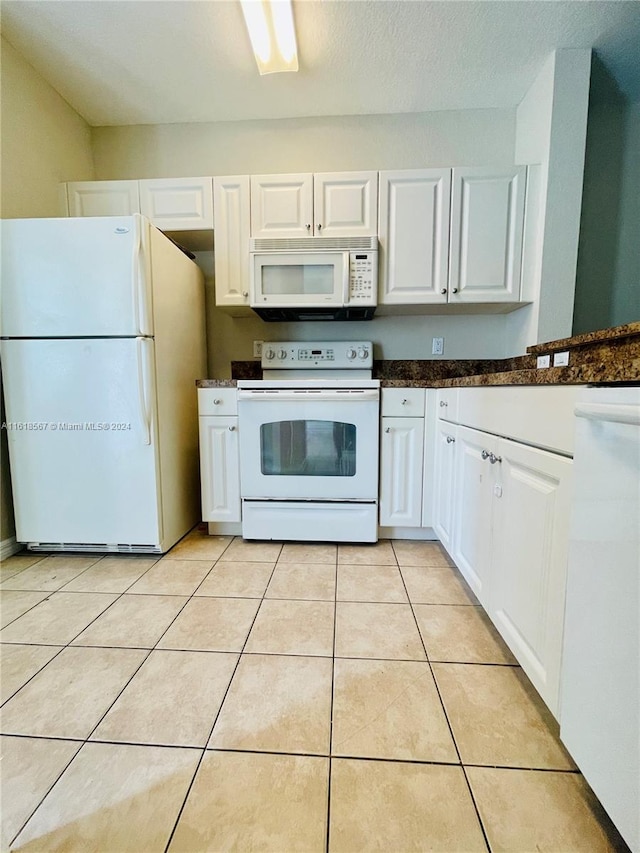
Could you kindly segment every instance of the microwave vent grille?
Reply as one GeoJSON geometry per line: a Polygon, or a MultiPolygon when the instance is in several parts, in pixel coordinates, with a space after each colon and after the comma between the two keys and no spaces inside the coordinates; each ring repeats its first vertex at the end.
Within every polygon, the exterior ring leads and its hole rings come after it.
{"type": "Polygon", "coordinates": [[[377,237],[311,237],[289,238],[251,238],[250,243],[250,252],[282,251],[304,251],[308,252],[327,251],[335,251],[364,250],[373,251],[378,249],[377,237]]]}

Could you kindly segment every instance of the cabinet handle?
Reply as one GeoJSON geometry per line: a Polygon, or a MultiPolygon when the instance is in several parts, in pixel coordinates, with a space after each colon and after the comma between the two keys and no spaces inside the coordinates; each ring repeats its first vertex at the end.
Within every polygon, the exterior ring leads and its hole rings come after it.
{"type": "Polygon", "coordinates": [[[447,444],[450,444],[455,443],[455,438],[452,436],[447,434],[446,439],[447,444]]]}
{"type": "Polygon", "coordinates": [[[447,289],[446,288],[442,288],[444,289],[440,289],[442,290],[440,291],[442,295],[445,295],[447,293],[447,289]]]}
{"type": "Polygon", "coordinates": [[[386,432],[384,433],[388,433],[392,430],[391,429],[390,427],[386,427],[384,431],[386,432]]]}
{"type": "Polygon", "coordinates": [[[445,407],[449,404],[448,403],[442,400],[440,400],[440,404],[439,402],[440,407],[445,407]]]}
{"type": "Polygon", "coordinates": [[[404,399],[403,399],[401,403],[402,405],[406,405],[408,401],[406,398],[404,399]]]}
{"type": "Polygon", "coordinates": [[[494,455],[492,452],[489,456],[489,460],[492,465],[496,463],[496,462],[501,463],[502,461],[502,457],[494,455]]]}
{"type": "Polygon", "coordinates": [[[489,458],[489,457],[494,454],[490,454],[487,450],[482,449],[481,456],[483,460],[485,460],[489,458]]]}
{"type": "Polygon", "coordinates": [[[321,230],[322,228],[322,224],[318,224],[317,227],[318,230],[321,230]]]}
{"type": "Polygon", "coordinates": [[[309,232],[311,229],[311,224],[306,224],[305,227],[309,232]]]}
{"type": "Polygon", "coordinates": [[[458,292],[458,288],[453,288],[452,291],[454,294],[458,292]]]}
{"type": "Polygon", "coordinates": [[[232,425],[228,427],[229,431],[234,431],[236,430],[236,426],[234,425],[232,425]]]}
{"type": "Polygon", "coordinates": [[[222,401],[219,399],[215,398],[213,401],[214,405],[220,405],[222,401]]]}

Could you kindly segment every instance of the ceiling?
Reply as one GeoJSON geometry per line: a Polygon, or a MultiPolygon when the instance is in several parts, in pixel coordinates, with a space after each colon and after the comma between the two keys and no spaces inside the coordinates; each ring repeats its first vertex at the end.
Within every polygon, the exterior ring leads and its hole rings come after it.
{"type": "Polygon", "coordinates": [[[296,74],[258,75],[238,2],[231,0],[1,0],[2,34],[92,126],[245,120],[311,116],[416,112],[438,110],[516,107],[548,54],[555,48],[593,48],[628,99],[640,100],[640,2],[636,0],[591,1],[459,0],[293,0],[301,70],[296,74]]]}

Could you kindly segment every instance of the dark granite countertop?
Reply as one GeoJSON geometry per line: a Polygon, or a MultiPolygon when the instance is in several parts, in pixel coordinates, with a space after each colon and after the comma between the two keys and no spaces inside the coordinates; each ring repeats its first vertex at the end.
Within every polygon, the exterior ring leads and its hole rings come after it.
{"type": "MultiPolygon", "coordinates": [[[[382,387],[465,387],[484,386],[640,383],[640,322],[637,322],[529,347],[526,355],[502,360],[448,360],[442,359],[374,360],[373,377],[379,379],[382,387]],[[569,350],[569,365],[560,367],[536,368],[537,355],[550,354],[569,350]]],[[[231,363],[232,379],[198,380],[197,386],[214,388],[235,387],[238,379],[260,379],[262,375],[260,363],[256,361],[235,361],[231,363]]]]}

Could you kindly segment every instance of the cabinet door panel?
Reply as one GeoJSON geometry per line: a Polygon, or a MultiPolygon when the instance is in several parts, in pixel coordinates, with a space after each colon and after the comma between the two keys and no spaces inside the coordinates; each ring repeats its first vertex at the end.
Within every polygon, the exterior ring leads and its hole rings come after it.
{"type": "Polygon", "coordinates": [[[492,587],[488,608],[491,618],[536,688],[553,713],[557,715],[569,524],[569,495],[572,461],[561,456],[501,439],[499,445],[501,488],[496,496],[494,511],[494,543],[492,587]]]}
{"type": "Polygon", "coordinates": [[[250,229],[250,203],[249,176],[214,177],[215,285],[216,306],[230,306],[249,305],[249,258],[248,249],[250,229]]]}
{"type": "Polygon", "coordinates": [[[417,527],[421,525],[424,424],[423,418],[382,418],[380,494],[380,526],[406,526],[417,527]]]}
{"type": "Polygon", "coordinates": [[[127,216],[140,212],[138,181],[134,180],[122,181],[71,182],[67,184],[67,189],[69,216],[74,217],[97,216],[127,216]]]}
{"type": "Polygon", "coordinates": [[[238,417],[207,417],[199,417],[202,512],[202,521],[217,521],[236,522],[241,520],[238,433],[238,417]]]}
{"type": "Polygon", "coordinates": [[[377,171],[365,172],[322,173],[314,175],[314,232],[316,236],[375,236],[377,232],[377,171]]]}
{"type": "Polygon", "coordinates": [[[436,427],[434,502],[434,528],[440,540],[450,554],[453,546],[453,531],[455,516],[455,479],[455,462],[457,427],[438,420],[436,427]]]}
{"type": "Polygon", "coordinates": [[[447,169],[381,171],[379,195],[380,275],[379,303],[386,304],[447,303],[447,284],[451,171],[447,169]]]}
{"type": "Polygon", "coordinates": [[[280,175],[251,175],[251,236],[255,238],[269,238],[310,236],[313,230],[313,178],[311,174],[284,174],[280,175]]]}
{"type": "Polygon", "coordinates": [[[513,167],[509,169],[470,168],[453,170],[451,230],[450,302],[506,302],[519,300],[525,192],[526,167],[513,167]]]}
{"type": "Polygon", "coordinates": [[[165,230],[204,230],[213,228],[213,208],[212,177],[185,178],[150,180],[139,181],[141,213],[149,218],[158,229],[165,230]]]}
{"type": "Polygon", "coordinates": [[[483,454],[496,453],[497,439],[493,436],[460,426],[457,435],[455,489],[456,493],[455,508],[456,525],[452,555],[458,567],[482,604],[486,605],[487,597],[490,584],[488,575],[491,561],[492,496],[493,492],[494,468],[483,454]]]}

